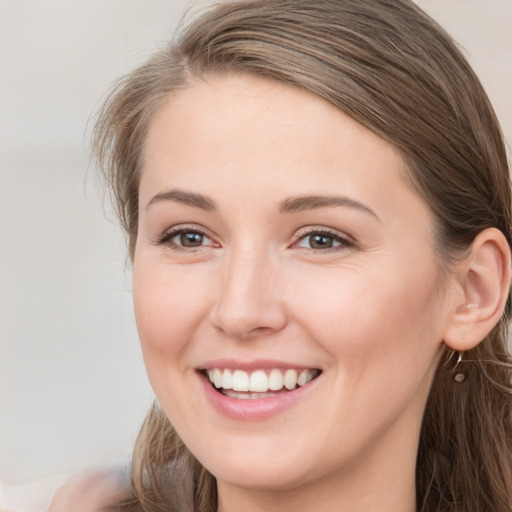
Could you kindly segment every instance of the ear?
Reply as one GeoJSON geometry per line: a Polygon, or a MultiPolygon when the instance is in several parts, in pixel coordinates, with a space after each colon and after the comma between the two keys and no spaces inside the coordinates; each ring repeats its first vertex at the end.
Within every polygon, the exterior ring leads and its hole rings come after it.
{"type": "Polygon", "coordinates": [[[457,282],[453,295],[454,299],[450,309],[449,316],[444,335],[444,344],[453,350],[461,352],[473,348],[485,338],[501,318],[510,289],[511,279],[511,253],[510,248],[503,234],[495,228],[488,228],[480,233],[474,240],[467,256],[457,266],[455,277],[457,282]]]}

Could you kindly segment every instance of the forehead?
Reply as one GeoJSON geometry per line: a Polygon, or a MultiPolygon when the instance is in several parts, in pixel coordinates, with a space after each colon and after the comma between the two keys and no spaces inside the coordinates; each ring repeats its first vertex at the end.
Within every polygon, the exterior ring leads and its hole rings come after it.
{"type": "Polygon", "coordinates": [[[228,190],[253,196],[259,192],[265,198],[272,191],[289,195],[308,193],[327,194],[335,190],[340,193],[380,197],[379,202],[394,201],[381,193],[384,186],[401,194],[407,189],[409,194],[414,193],[405,180],[406,168],[403,158],[397,148],[358,123],[326,101],[304,90],[269,80],[245,75],[208,76],[205,80],[196,80],[187,88],[172,94],[156,113],[150,124],[146,141],[141,183],[141,199],[170,185],[183,188],[193,188],[208,194],[224,193],[228,190]]]}
{"type": "Polygon", "coordinates": [[[257,140],[260,144],[265,142],[269,145],[276,141],[271,136],[280,135],[279,146],[291,137],[311,141],[306,149],[321,145],[326,149],[329,143],[338,145],[342,142],[339,136],[340,128],[343,128],[345,138],[350,132],[394,153],[395,148],[378,136],[355,121],[321,97],[302,89],[275,81],[246,74],[235,73],[208,76],[204,79],[194,79],[187,88],[180,89],[172,93],[157,111],[150,123],[147,143],[148,157],[154,143],[158,143],[158,132],[164,129],[179,139],[195,135],[201,138],[203,145],[209,142],[216,136],[221,137],[228,132],[231,137],[236,129],[236,142],[249,144],[261,129],[265,129],[267,136],[257,140]],[[315,138],[320,133],[323,137],[315,138]]]}

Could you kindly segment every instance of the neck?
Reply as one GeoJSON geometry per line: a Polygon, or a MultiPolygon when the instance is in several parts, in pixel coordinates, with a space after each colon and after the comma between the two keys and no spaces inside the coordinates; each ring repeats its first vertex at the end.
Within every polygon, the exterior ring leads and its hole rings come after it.
{"type": "Polygon", "coordinates": [[[314,489],[305,487],[286,491],[261,491],[223,488],[219,485],[219,501],[218,512],[236,512],[242,510],[246,512],[286,512],[298,510],[302,512],[341,512],[345,511],[372,512],[415,512],[416,506],[414,486],[406,488],[395,481],[385,485],[380,482],[378,488],[373,487],[369,480],[351,488],[342,484],[335,490],[330,486],[315,485],[314,489]],[[392,494],[389,486],[393,486],[392,494]]]}

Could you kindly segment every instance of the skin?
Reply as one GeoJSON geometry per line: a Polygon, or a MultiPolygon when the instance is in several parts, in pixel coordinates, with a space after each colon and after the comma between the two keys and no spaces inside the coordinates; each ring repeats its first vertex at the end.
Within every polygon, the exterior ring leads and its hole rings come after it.
{"type": "Polygon", "coordinates": [[[146,141],[140,187],[140,220],[134,259],[133,292],[136,318],[148,374],[158,399],[186,445],[218,480],[219,511],[342,510],[411,512],[415,510],[414,469],[421,419],[455,301],[460,299],[450,275],[444,278],[432,244],[432,215],[423,199],[406,183],[404,163],[397,149],[319,98],[297,89],[255,77],[228,75],[208,78],[174,94],[152,120],[146,141]],[[223,358],[245,362],[261,359],[278,360],[323,371],[299,401],[278,414],[259,421],[237,422],[217,412],[207,399],[196,370],[207,362],[223,358]],[[279,208],[289,199],[310,195],[348,198],[350,203],[282,212],[279,208]],[[215,211],[184,202],[175,190],[206,196],[216,207],[215,211]],[[183,247],[173,228],[203,233],[196,247],[183,247]],[[332,248],[312,248],[314,231],[328,231],[332,248]]]}
{"type": "MultiPolygon", "coordinates": [[[[422,411],[443,346],[462,353],[478,344],[501,319],[511,280],[511,254],[506,238],[496,228],[485,229],[476,236],[463,258],[446,270],[432,247],[433,216],[424,201],[407,185],[405,164],[393,147],[318,98],[289,87],[247,76],[223,76],[201,81],[169,98],[149,127],[140,191],[140,220],[134,262],[134,304],[146,366],[157,397],[185,443],[218,481],[218,512],[318,511],[409,512],[415,511],[415,461],[422,411]],[[229,418],[213,407],[208,395],[219,396],[197,370],[217,359],[229,359],[232,366],[280,360],[284,365],[318,369],[322,374],[300,390],[283,396],[296,396],[292,405],[264,417],[229,418]]],[[[116,473],[93,471],[73,478],[57,492],[48,512],[73,511],[96,512],[130,495],[127,482],[116,473]]]]}

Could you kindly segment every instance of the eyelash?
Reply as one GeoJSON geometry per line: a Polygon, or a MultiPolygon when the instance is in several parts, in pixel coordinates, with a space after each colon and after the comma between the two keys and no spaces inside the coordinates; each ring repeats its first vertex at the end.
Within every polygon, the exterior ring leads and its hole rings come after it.
{"type": "Polygon", "coordinates": [[[301,242],[309,238],[316,237],[322,237],[330,239],[335,243],[340,244],[337,246],[324,248],[322,249],[310,247],[304,248],[318,252],[327,252],[350,248],[355,248],[356,244],[353,240],[347,237],[342,236],[338,233],[331,231],[327,229],[323,228],[324,229],[310,229],[300,235],[294,245],[296,245],[301,242]]]}
{"type": "MultiPolygon", "coordinates": [[[[205,233],[199,229],[182,227],[184,228],[177,228],[159,235],[153,242],[156,245],[167,245],[176,250],[194,251],[202,248],[206,246],[216,246],[215,242],[205,233]],[[205,239],[210,240],[211,244],[188,247],[171,241],[176,237],[185,234],[199,235],[205,239]]],[[[328,252],[343,249],[352,248],[356,248],[356,243],[347,237],[344,237],[333,231],[324,228],[322,229],[310,229],[302,233],[292,245],[292,247],[309,238],[316,236],[331,239],[333,244],[338,243],[339,245],[325,248],[301,247],[316,252],[328,252]]]]}
{"type": "Polygon", "coordinates": [[[172,249],[177,250],[195,250],[200,249],[206,245],[202,244],[198,246],[193,247],[189,247],[172,242],[174,238],[181,235],[187,234],[200,235],[203,239],[213,240],[205,233],[201,229],[182,227],[180,228],[176,228],[169,231],[165,232],[157,237],[153,242],[156,245],[169,245],[172,249]]]}

